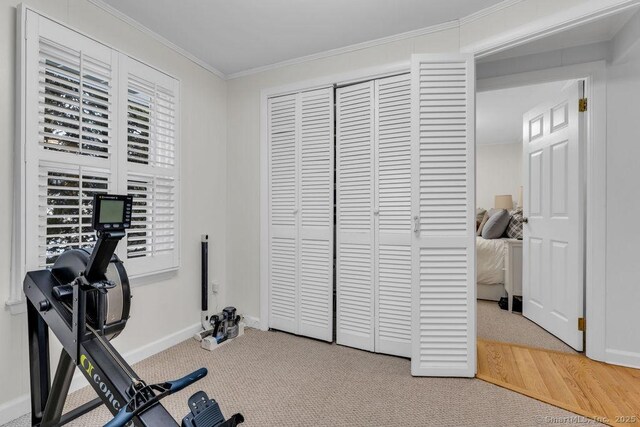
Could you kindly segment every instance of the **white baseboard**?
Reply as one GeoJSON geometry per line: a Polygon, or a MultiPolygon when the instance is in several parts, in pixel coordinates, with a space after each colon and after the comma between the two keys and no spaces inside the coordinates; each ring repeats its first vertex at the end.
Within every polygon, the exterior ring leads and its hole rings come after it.
{"type": "Polygon", "coordinates": [[[610,349],[606,349],[605,352],[606,355],[605,362],[608,363],[628,367],[638,369],[640,369],[640,353],[620,350],[610,349]]]}
{"type": "Polygon", "coordinates": [[[244,316],[244,320],[247,327],[260,330],[261,328],[261,323],[259,318],[252,316],[244,316]]]}
{"type": "MultiPolygon", "coordinates": [[[[158,353],[181,342],[191,338],[201,327],[199,322],[183,329],[133,350],[124,354],[123,357],[128,363],[132,365],[158,353]]],[[[30,411],[30,397],[28,393],[6,402],[0,405],[0,425],[7,423],[26,414],[30,411]]],[[[76,371],[70,386],[70,393],[80,389],[89,384],[80,372],[76,371]]]]}
{"type": "Polygon", "coordinates": [[[0,425],[2,425],[20,417],[30,412],[30,396],[26,394],[6,402],[0,405],[0,425]]]}

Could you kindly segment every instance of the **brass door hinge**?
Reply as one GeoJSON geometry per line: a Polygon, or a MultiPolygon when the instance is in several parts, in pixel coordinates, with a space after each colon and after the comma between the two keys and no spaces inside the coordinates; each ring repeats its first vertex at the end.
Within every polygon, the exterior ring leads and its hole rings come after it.
{"type": "Polygon", "coordinates": [[[587,103],[587,98],[583,98],[579,99],[579,112],[583,112],[587,111],[588,101],[587,103]]]}
{"type": "Polygon", "coordinates": [[[580,317],[579,319],[578,317],[578,330],[583,332],[586,331],[586,321],[584,317],[580,317]]]}

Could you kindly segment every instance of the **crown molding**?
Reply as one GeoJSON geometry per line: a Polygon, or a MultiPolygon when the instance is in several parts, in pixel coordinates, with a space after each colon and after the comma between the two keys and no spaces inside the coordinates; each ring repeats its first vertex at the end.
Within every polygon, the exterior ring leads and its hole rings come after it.
{"type": "Polygon", "coordinates": [[[227,77],[224,73],[218,70],[213,66],[198,58],[194,55],[186,50],[176,45],[167,39],[115,8],[101,0],[86,0],[90,3],[117,18],[141,32],[168,47],[192,62],[222,79],[226,79],[227,77]]]}
{"type": "Polygon", "coordinates": [[[423,28],[372,40],[343,47],[320,52],[313,54],[250,69],[234,73],[227,75],[227,79],[233,79],[293,65],[339,55],[399,41],[459,27],[459,22],[455,20],[423,28]]]}
{"type": "Polygon", "coordinates": [[[507,8],[524,1],[525,0],[504,0],[500,2],[486,8],[480,10],[464,17],[459,19],[460,25],[464,25],[472,22],[507,8]]]}
{"type": "Polygon", "coordinates": [[[585,0],[582,4],[572,7],[552,16],[547,17],[540,21],[532,22],[521,26],[507,33],[501,33],[489,39],[473,44],[462,47],[461,52],[474,53],[477,59],[481,58],[552,35],[565,31],[626,10],[639,7],[640,0],[585,0]]]}

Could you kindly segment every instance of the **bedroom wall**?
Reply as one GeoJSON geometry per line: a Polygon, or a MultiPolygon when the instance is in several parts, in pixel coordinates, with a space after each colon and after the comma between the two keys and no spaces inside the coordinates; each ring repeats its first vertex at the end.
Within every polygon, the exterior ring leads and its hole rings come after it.
{"type": "MultiPolygon", "coordinates": [[[[134,297],[131,318],[123,335],[114,341],[114,346],[131,359],[140,359],[188,337],[197,329],[200,321],[200,234],[209,232],[212,243],[210,259],[213,280],[225,283],[226,195],[226,83],[149,36],[107,13],[85,0],[29,0],[30,6],[91,36],[175,76],[181,80],[182,124],[181,128],[182,182],[181,268],[176,274],[149,279],[144,283],[134,284],[133,293],[134,297]]],[[[0,149],[3,154],[0,158],[0,301],[4,304],[9,295],[13,198],[14,102],[16,7],[20,0],[2,1],[0,8],[0,83],[0,149]]],[[[8,310],[0,309],[0,378],[3,385],[0,389],[0,424],[29,411],[28,365],[26,314],[11,315],[8,310]]],[[[52,349],[52,357],[57,358],[57,350],[52,349]]]]}
{"type": "Polygon", "coordinates": [[[637,125],[640,109],[639,104],[630,101],[630,97],[640,92],[640,15],[636,14],[617,35],[613,41],[610,61],[607,68],[607,208],[606,309],[605,346],[606,358],[640,368],[640,329],[631,325],[640,325],[640,313],[637,308],[640,301],[640,264],[638,260],[638,243],[640,239],[640,229],[637,225],[637,215],[640,210],[638,183],[640,179],[640,171],[637,166],[640,155],[640,129],[637,125]]]}
{"type": "Polygon", "coordinates": [[[553,0],[525,0],[510,3],[507,7],[478,16],[472,20],[465,21],[457,28],[315,60],[281,67],[233,79],[228,82],[228,164],[233,165],[228,171],[229,189],[227,203],[228,221],[227,238],[228,246],[227,255],[228,303],[236,306],[243,314],[256,318],[260,318],[260,90],[400,61],[409,61],[411,53],[472,52],[480,46],[486,46],[506,35],[528,35],[534,22],[561,23],[572,17],[584,15],[589,10],[624,2],[626,0],[567,0],[560,2],[553,0]]]}
{"type": "Polygon", "coordinates": [[[488,209],[494,207],[494,195],[510,194],[512,195],[514,203],[518,202],[519,190],[522,184],[522,142],[508,144],[495,144],[477,145],[476,150],[476,206],[488,209]]]}

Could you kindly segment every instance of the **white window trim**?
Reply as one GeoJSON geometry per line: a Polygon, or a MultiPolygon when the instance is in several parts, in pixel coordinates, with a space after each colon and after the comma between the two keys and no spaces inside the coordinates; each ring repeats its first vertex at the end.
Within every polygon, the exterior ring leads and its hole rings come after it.
{"type": "MultiPolygon", "coordinates": [[[[155,277],[164,278],[178,270],[181,265],[181,157],[181,100],[180,93],[181,83],[180,79],[130,55],[79,30],[48,16],[25,4],[19,4],[17,8],[16,31],[16,52],[15,109],[16,113],[14,151],[14,188],[12,220],[12,239],[11,248],[12,252],[9,296],[4,306],[13,314],[19,314],[26,311],[25,299],[22,287],[24,277],[27,271],[27,260],[26,251],[27,247],[26,214],[28,202],[26,192],[27,155],[26,150],[26,109],[28,105],[26,98],[26,90],[27,26],[27,16],[31,13],[36,14],[93,41],[102,44],[121,56],[126,56],[171,78],[176,82],[176,126],[175,169],[176,205],[176,263],[175,267],[159,269],[153,271],[129,276],[134,285],[136,282],[147,283],[155,277]]],[[[111,187],[113,191],[122,191],[120,176],[124,171],[126,177],[126,168],[120,167],[121,161],[116,158],[115,165],[111,171],[111,187]]],[[[122,115],[118,111],[114,115],[116,124],[122,120],[122,115]]],[[[119,79],[117,67],[114,71],[114,80],[119,79]]],[[[116,128],[114,140],[118,140],[120,136],[116,128]]],[[[118,102],[117,86],[114,99],[118,102]]],[[[117,158],[118,143],[115,149],[117,158]]],[[[123,253],[126,261],[126,248],[123,253]]]]}

